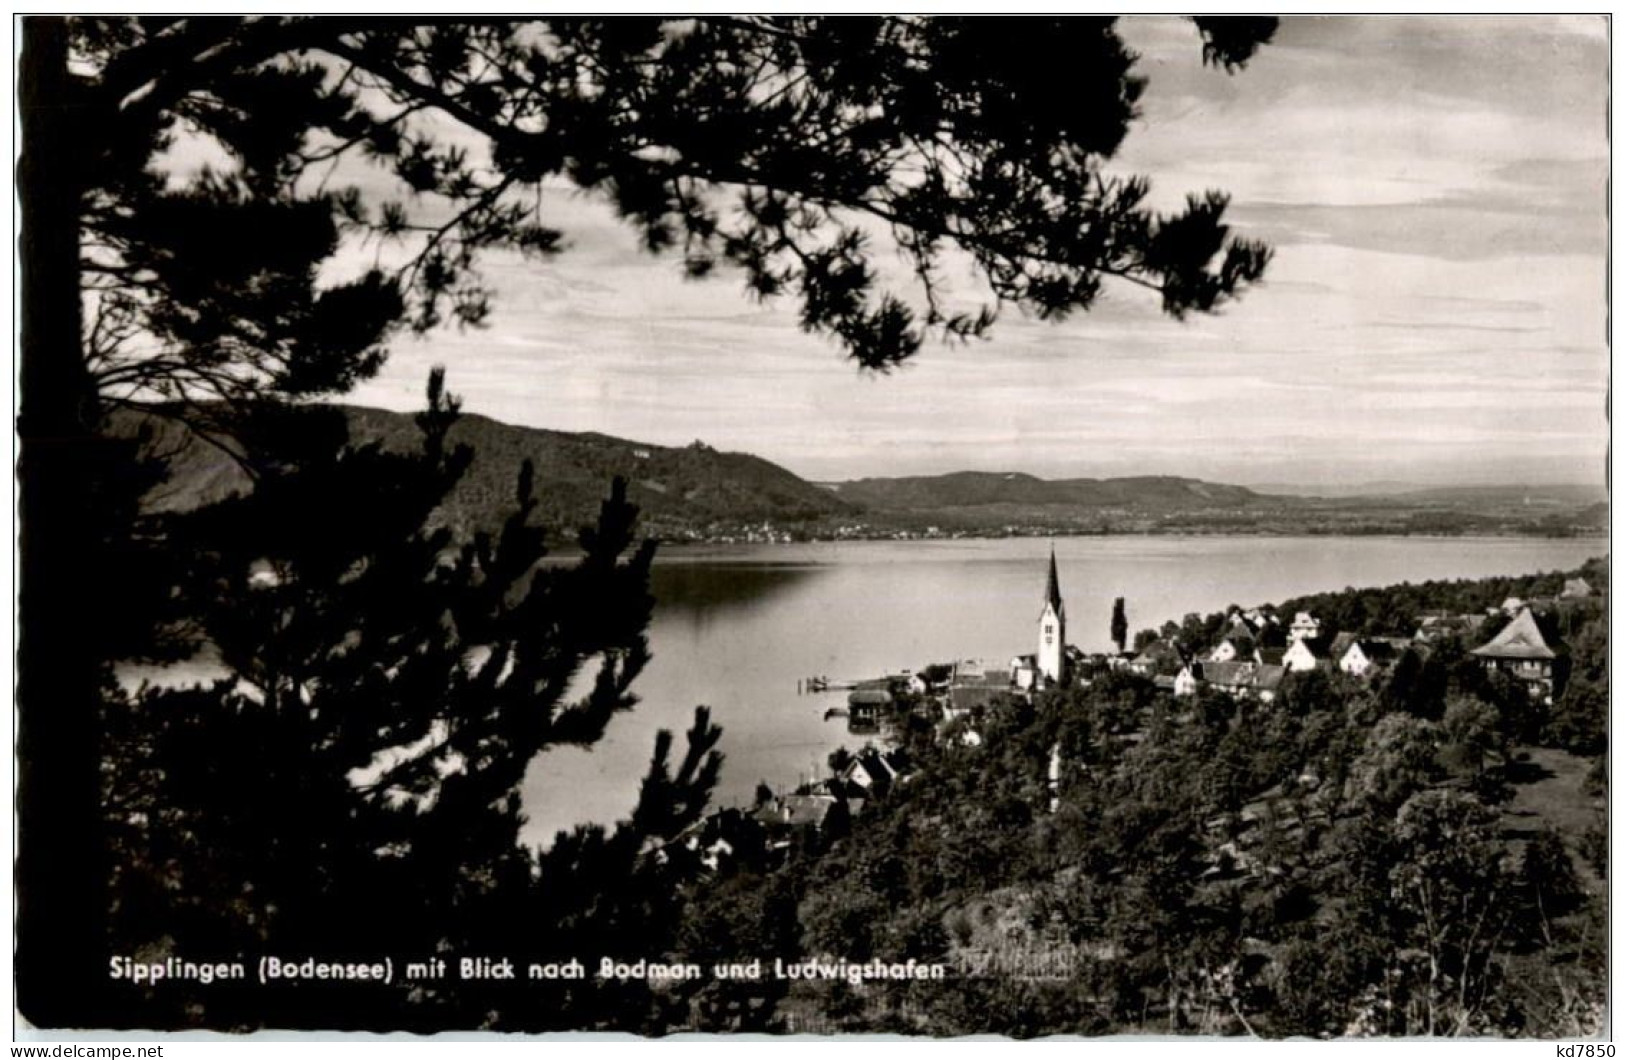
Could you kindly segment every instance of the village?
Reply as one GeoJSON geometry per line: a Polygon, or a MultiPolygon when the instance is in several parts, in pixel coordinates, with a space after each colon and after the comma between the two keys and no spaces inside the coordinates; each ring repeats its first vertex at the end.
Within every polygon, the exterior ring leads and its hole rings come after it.
{"type": "MultiPolygon", "coordinates": [[[[1366,636],[1346,631],[1327,633],[1314,613],[1298,612],[1288,621],[1271,607],[1231,608],[1218,634],[1207,644],[1193,644],[1177,636],[1142,634],[1138,650],[1127,651],[1122,640],[1116,653],[1086,653],[1066,642],[1066,611],[1052,552],[1035,653],[1014,656],[1002,667],[975,658],[936,668],[941,676],[905,674],[891,680],[913,693],[930,695],[941,708],[943,725],[962,718],[973,719],[1003,698],[1077,684],[1085,687],[1100,674],[1125,670],[1152,680],[1157,688],[1175,697],[1189,697],[1209,688],[1243,700],[1271,703],[1287,674],[1319,669],[1371,681],[1389,672],[1409,652],[1422,661],[1442,639],[1454,636],[1470,642],[1497,615],[1511,621],[1469,651],[1487,669],[1496,669],[1523,683],[1532,700],[1550,705],[1561,680],[1562,646],[1550,643],[1536,619],[1591,597],[1594,589],[1582,578],[1567,579],[1559,596],[1527,599],[1512,597],[1481,613],[1424,612],[1414,616],[1415,632],[1411,637],[1366,636]]],[[[853,720],[883,704],[871,689],[852,693],[853,720]]],[[[978,740],[974,727],[961,738],[978,740]]]]}
{"type": "MultiPolygon", "coordinates": [[[[828,708],[825,718],[845,716],[849,733],[867,740],[858,751],[839,750],[830,756],[828,775],[799,784],[792,793],[780,795],[761,783],[753,806],[717,809],[653,854],[657,859],[697,874],[715,874],[746,866],[759,869],[782,863],[798,845],[827,845],[846,835],[866,806],[912,778],[909,756],[894,737],[904,724],[931,726],[937,741],[952,740],[970,748],[982,745],[985,720],[1001,708],[1067,687],[1086,687],[1106,674],[1128,673],[1151,681],[1159,692],[1177,701],[1215,691],[1242,703],[1272,704],[1288,675],[1317,670],[1372,684],[1408,659],[1420,664],[1447,638],[1459,638],[1479,665],[1521,683],[1531,702],[1549,706],[1561,690],[1566,659],[1563,645],[1542,631],[1540,620],[1591,598],[1595,589],[1583,578],[1565,579],[1561,592],[1551,597],[1508,597],[1497,606],[1470,613],[1431,609],[1414,615],[1414,634],[1410,638],[1332,631],[1311,611],[1297,611],[1289,619],[1270,606],[1229,609],[1217,633],[1201,644],[1168,628],[1140,633],[1136,650],[1127,650],[1126,631],[1113,622],[1118,651],[1086,653],[1066,640],[1067,614],[1053,549],[1036,627],[1036,650],[997,664],[981,659],[966,659],[844,684],[809,677],[799,684],[807,692],[847,691],[846,708],[828,708]]],[[[1053,790],[1061,768],[1057,754],[1052,754],[1048,774],[1053,790]]]]}

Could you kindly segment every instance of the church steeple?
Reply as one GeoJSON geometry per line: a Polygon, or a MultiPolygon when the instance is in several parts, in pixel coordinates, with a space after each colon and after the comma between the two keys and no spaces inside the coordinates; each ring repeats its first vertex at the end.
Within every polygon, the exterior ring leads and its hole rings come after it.
{"type": "Polygon", "coordinates": [[[1045,604],[1053,608],[1058,614],[1064,614],[1064,604],[1060,593],[1057,566],[1053,547],[1052,545],[1048,571],[1048,578],[1045,596],[1045,604]]]}
{"type": "Polygon", "coordinates": [[[1060,591],[1057,566],[1054,551],[1052,546],[1049,564],[1043,611],[1039,619],[1039,641],[1037,655],[1037,669],[1046,681],[1056,684],[1064,682],[1066,675],[1065,632],[1065,610],[1060,591]]]}

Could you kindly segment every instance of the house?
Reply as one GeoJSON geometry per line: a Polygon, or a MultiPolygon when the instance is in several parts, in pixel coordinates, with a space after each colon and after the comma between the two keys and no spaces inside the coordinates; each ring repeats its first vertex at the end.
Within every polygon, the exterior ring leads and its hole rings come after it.
{"type": "Polygon", "coordinates": [[[1029,691],[1038,686],[1040,675],[1036,654],[1014,656],[1010,661],[1010,669],[1013,687],[1023,691],[1029,691]]]}
{"type": "Polygon", "coordinates": [[[1290,638],[1293,642],[1319,637],[1321,632],[1320,622],[1309,611],[1297,612],[1289,629],[1290,638]]]}
{"type": "Polygon", "coordinates": [[[1241,699],[1256,698],[1263,702],[1273,701],[1287,670],[1284,666],[1265,666],[1249,660],[1239,660],[1230,662],[1204,663],[1194,677],[1214,688],[1241,699]]]}
{"type": "Polygon", "coordinates": [[[985,709],[992,704],[996,696],[1008,693],[1008,687],[976,683],[956,683],[949,689],[944,705],[945,719],[949,721],[972,714],[985,709]]]}
{"type": "Polygon", "coordinates": [[[756,860],[765,848],[766,843],[763,825],[751,812],[737,808],[724,808],[710,814],[685,829],[672,844],[662,848],[660,861],[670,863],[675,850],[685,851],[688,862],[711,873],[716,873],[729,863],[756,860]]]}
{"type": "Polygon", "coordinates": [[[1421,618],[1413,640],[1422,644],[1432,645],[1451,637],[1468,637],[1475,633],[1484,623],[1486,617],[1481,614],[1451,614],[1447,612],[1425,613],[1421,618]]]}
{"type": "Polygon", "coordinates": [[[964,659],[954,665],[943,705],[950,719],[988,705],[996,695],[1007,694],[1010,690],[1012,671],[992,668],[984,659],[964,659]]]}
{"type": "Polygon", "coordinates": [[[1196,671],[1201,664],[1186,665],[1178,675],[1170,679],[1170,691],[1177,696],[1191,696],[1196,694],[1200,685],[1200,679],[1196,671]]]}
{"type": "Polygon", "coordinates": [[[846,827],[850,819],[847,801],[829,793],[777,797],[758,806],[751,816],[763,826],[769,839],[768,846],[773,849],[783,849],[790,846],[793,835],[798,832],[823,832],[846,827]]]}
{"type": "Polygon", "coordinates": [[[1260,664],[1255,672],[1254,686],[1256,694],[1261,702],[1270,703],[1274,701],[1288,672],[1284,665],[1260,664]]]}
{"type": "Polygon", "coordinates": [[[1357,638],[1351,633],[1341,633],[1329,637],[1324,633],[1293,642],[1282,656],[1280,665],[1293,672],[1305,672],[1316,668],[1333,669],[1357,638]]]}
{"type": "Polygon", "coordinates": [[[1514,616],[1525,607],[1525,601],[1518,597],[1514,596],[1510,596],[1501,603],[1499,610],[1503,613],[1509,616],[1514,616]]]}
{"type": "Polygon", "coordinates": [[[1562,599],[1578,599],[1587,598],[1593,595],[1593,589],[1584,577],[1571,579],[1566,579],[1560,597],[1562,599]]]}
{"type": "Polygon", "coordinates": [[[1218,642],[1207,654],[1204,661],[1227,662],[1252,658],[1257,649],[1257,644],[1252,634],[1239,632],[1233,628],[1226,631],[1218,642]]]}
{"type": "Polygon", "coordinates": [[[981,659],[965,659],[954,663],[950,680],[952,684],[969,683],[981,683],[987,674],[989,667],[986,661],[981,659]]]}
{"type": "Polygon", "coordinates": [[[1556,681],[1556,666],[1560,655],[1547,641],[1530,609],[1524,607],[1510,623],[1488,642],[1470,652],[1488,669],[1498,670],[1526,684],[1532,696],[1545,703],[1551,703],[1556,681]]]}
{"type": "Polygon", "coordinates": [[[1271,647],[1259,646],[1255,652],[1254,660],[1261,665],[1274,666],[1283,666],[1286,653],[1288,649],[1284,647],[1271,647]]]}
{"type": "Polygon", "coordinates": [[[876,688],[861,688],[850,693],[848,697],[849,721],[853,726],[878,726],[883,711],[892,704],[893,698],[889,692],[876,688]]]}
{"type": "Polygon", "coordinates": [[[1182,651],[1175,645],[1168,641],[1159,639],[1150,643],[1130,662],[1129,667],[1134,672],[1147,677],[1154,677],[1159,675],[1172,676],[1178,673],[1187,663],[1182,651]]]}
{"type": "Polygon", "coordinates": [[[1295,640],[1282,656],[1281,665],[1294,672],[1307,672],[1323,665],[1327,661],[1332,639],[1321,635],[1295,640]]]}
{"type": "Polygon", "coordinates": [[[1253,662],[1236,660],[1202,663],[1196,675],[1202,682],[1221,691],[1236,694],[1251,684],[1251,674],[1257,665],[1253,662]]]}
{"type": "Polygon", "coordinates": [[[1336,661],[1337,667],[1344,672],[1359,677],[1369,676],[1375,672],[1390,667],[1409,646],[1409,642],[1397,638],[1377,637],[1364,637],[1354,640],[1336,661]]]}
{"type": "Polygon", "coordinates": [[[869,749],[853,757],[839,776],[843,790],[860,789],[865,793],[883,793],[897,777],[897,773],[887,756],[869,749]]]}
{"type": "Polygon", "coordinates": [[[1243,612],[1243,616],[1254,631],[1261,631],[1268,627],[1279,625],[1279,620],[1273,612],[1267,608],[1253,608],[1243,612]]]}
{"type": "Polygon", "coordinates": [[[905,779],[912,769],[906,753],[900,749],[881,751],[867,747],[851,758],[840,772],[825,783],[824,790],[829,794],[846,799],[849,804],[855,799],[862,800],[883,795],[895,784],[905,779]]]}

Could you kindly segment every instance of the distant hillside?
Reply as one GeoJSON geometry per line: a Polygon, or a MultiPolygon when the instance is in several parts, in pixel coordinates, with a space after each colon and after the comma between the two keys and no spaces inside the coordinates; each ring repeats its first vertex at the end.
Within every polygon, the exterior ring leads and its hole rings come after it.
{"type": "Polygon", "coordinates": [[[1574,507],[1607,501],[1607,491],[1604,485],[1567,484],[1545,485],[1517,484],[1503,485],[1428,486],[1410,482],[1386,480],[1377,482],[1301,484],[1255,484],[1251,488],[1263,495],[1288,495],[1331,500],[1480,507],[1516,505],[1574,507]]]}
{"type": "MultiPolygon", "coordinates": [[[[442,509],[446,523],[463,528],[496,526],[509,508],[520,462],[527,458],[535,462],[540,503],[538,517],[544,525],[570,529],[592,522],[615,474],[624,475],[630,483],[629,498],[638,505],[648,532],[684,536],[766,522],[782,527],[848,515],[854,510],[848,502],[803,480],[778,465],[748,454],[721,452],[697,443],[683,448],[669,448],[596,434],[578,434],[507,425],[479,415],[464,414],[450,432],[450,442],[470,445],[476,453],[471,467],[442,509]]],[[[158,426],[157,449],[173,453],[170,481],[153,493],[154,507],[184,510],[247,487],[248,479],[227,455],[203,443],[184,444],[184,429],[167,420],[125,412],[120,431],[132,431],[142,418],[158,426]]],[[[415,445],[419,436],[411,416],[382,410],[344,406],[354,443],[376,441],[393,450],[415,445]]]]}
{"type": "Polygon", "coordinates": [[[1383,495],[1407,503],[1479,508],[1492,505],[1565,508],[1607,503],[1607,489],[1600,485],[1553,485],[1549,486],[1507,485],[1503,486],[1472,486],[1417,488],[1383,495]]]}
{"type": "MultiPolygon", "coordinates": [[[[860,479],[855,481],[824,484],[836,497],[874,511],[947,509],[999,505],[1024,506],[1063,506],[1073,508],[1111,508],[1150,512],[1208,508],[1244,508],[1266,500],[1250,489],[1186,478],[1157,476],[1092,479],[1046,480],[1022,473],[961,472],[935,476],[860,479]]],[[[1281,498],[1268,498],[1270,503],[1279,504],[1281,498]]]]}
{"type": "MultiPolygon", "coordinates": [[[[1576,486],[1436,488],[1393,495],[1338,498],[1276,495],[1254,489],[1171,476],[1046,480],[1018,472],[973,472],[813,484],[768,461],[745,453],[723,453],[699,443],[677,449],[590,433],[577,434],[509,425],[466,413],[451,430],[451,441],[473,447],[474,464],[440,510],[443,521],[462,530],[495,527],[508,512],[518,468],[526,457],[536,464],[540,523],[568,533],[593,521],[613,475],[626,476],[646,533],[670,540],[738,541],[1103,533],[1406,534],[1599,534],[1608,526],[1608,508],[1601,490],[1576,486]]],[[[170,477],[146,499],[153,509],[187,510],[248,487],[247,477],[226,453],[191,438],[172,420],[126,411],[114,418],[118,430],[132,434],[143,421],[155,430],[154,448],[170,459],[170,477]]],[[[418,430],[408,414],[337,405],[348,421],[352,441],[402,449],[417,444],[418,430]]]]}

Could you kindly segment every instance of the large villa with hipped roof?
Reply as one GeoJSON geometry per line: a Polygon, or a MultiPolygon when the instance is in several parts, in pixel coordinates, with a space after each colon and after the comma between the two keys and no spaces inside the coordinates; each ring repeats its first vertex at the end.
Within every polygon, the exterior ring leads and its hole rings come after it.
{"type": "Polygon", "coordinates": [[[1525,683],[1536,697],[1549,703],[1552,697],[1555,683],[1555,665],[1560,655],[1548,645],[1531,609],[1523,607],[1510,623],[1488,642],[1470,652],[1488,667],[1501,671],[1525,683]]]}

